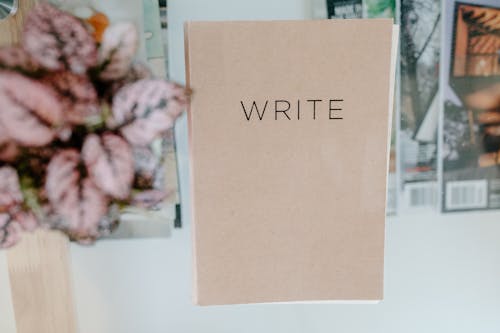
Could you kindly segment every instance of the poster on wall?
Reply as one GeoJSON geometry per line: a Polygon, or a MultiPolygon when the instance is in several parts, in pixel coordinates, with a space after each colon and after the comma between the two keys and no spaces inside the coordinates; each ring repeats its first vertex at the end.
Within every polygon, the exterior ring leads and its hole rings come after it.
{"type": "Polygon", "coordinates": [[[401,0],[400,53],[400,99],[399,162],[401,178],[401,209],[407,211],[432,210],[437,209],[438,196],[437,161],[438,152],[437,137],[439,114],[439,96],[438,92],[439,82],[441,6],[439,1],[433,0],[401,0]]]}
{"type": "Polygon", "coordinates": [[[442,79],[443,86],[442,147],[442,208],[444,212],[495,209],[500,208],[500,5],[497,0],[487,1],[447,2],[444,7],[445,22],[442,79]]]}

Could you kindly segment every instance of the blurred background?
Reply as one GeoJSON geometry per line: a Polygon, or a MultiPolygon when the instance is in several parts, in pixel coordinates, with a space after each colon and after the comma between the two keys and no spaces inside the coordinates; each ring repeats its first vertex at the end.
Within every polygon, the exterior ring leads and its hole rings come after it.
{"type": "MultiPolygon", "coordinates": [[[[148,61],[157,75],[166,76],[177,82],[184,82],[184,45],[183,22],[190,20],[247,20],[391,17],[401,26],[400,59],[395,107],[388,196],[384,301],[377,305],[280,304],[197,307],[192,304],[190,193],[188,183],[189,167],[185,115],[178,121],[175,132],[180,194],[165,227],[148,231],[144,237],[126,235],[118,239],[104,240],[91,247],[71,244],[71,266],[78,325],[81,333],[196,332],[465,332],[500,332],[500,216],[500,181],[498,131],[500,56],[500,17],[498,0],[470,1],[463,6],[451,0],[363,0],[328,1],[324,0],[186,0],[151,1],[145,0],[68,1],[59,0],[54,3],[76,12],[89,5],[107,14],[111,20],[130,20],[136,23],[144,36],[138,56],[148,61]]],[[[16,333],[5,254],[0,251],[0,333],[16,333]]]]}

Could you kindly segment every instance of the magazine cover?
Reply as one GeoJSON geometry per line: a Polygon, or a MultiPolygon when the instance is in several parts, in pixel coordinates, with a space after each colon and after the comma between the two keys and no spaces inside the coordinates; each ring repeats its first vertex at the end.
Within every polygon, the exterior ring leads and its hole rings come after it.
{"type": "Polygon", "coordinates": [[[400,101],[399,158],[401,178],[401,209],[412,211],[436,209],[438,196],[437,175],[437,137],[439,114],[439,75],[441,8],[440,2],[435,0],[401,0],[400,65],[400,101]]]}
{"type": "Polygon", "coordinates": [[[442,124],[442,208],[444,212],[493,209],[500,208],[500,4],[498,0],[458,2],[450,0],[444,4],[444,40],[442,60],[443,65],[442,74],[443,107],[442,124]]]}
{"type": "Polygon", "coordinates": [[[341,19],[360,18],[362,17],[363,9],[362,0],[327,0],[327,11],[329,19],[341,19]]]}

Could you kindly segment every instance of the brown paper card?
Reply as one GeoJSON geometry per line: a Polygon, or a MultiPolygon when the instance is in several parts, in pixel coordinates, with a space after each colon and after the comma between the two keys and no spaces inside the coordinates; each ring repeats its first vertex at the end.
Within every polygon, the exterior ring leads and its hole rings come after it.
{"type": "Polygon", "coordinates": [[[383,298],[385,196],[394,70],[395,36],[392,20],[326,20],[321,21],[197,22],[190,22],[185,25],[187,81],[193,93],[189,116],[189,139],[191,154],[192,213],[194,225],[195,301],[200,305],[269,302],[312,301],[377,301],[383,298]]]}

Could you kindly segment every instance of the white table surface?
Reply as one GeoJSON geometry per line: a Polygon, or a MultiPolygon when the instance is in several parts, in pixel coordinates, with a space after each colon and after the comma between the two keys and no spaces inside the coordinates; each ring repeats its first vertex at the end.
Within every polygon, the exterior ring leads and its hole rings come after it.
{"type": "MultiPolygon", "coordinates": [[[[80,331],[84,333],[189,332],[285,332],[289,333],[302,332],[440,332],[465,332],[498,333],[500,326],[500,213],[479,214],[438,216],[426,215],[387,219],[385,283],[385,300],[378,305],[258,305],[199,307],[193,306],[191,300],[191,255],[189,227],[175,231],[171,239],[111,241],[103,242],[91,248],[72,246],[72,265],[80,331]]],[[[0,255],[0,332],[15,333],[10,302],[3,255],[0,255]]]]}

